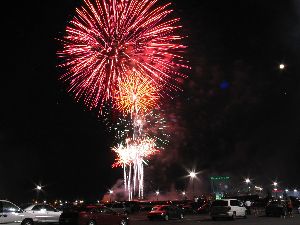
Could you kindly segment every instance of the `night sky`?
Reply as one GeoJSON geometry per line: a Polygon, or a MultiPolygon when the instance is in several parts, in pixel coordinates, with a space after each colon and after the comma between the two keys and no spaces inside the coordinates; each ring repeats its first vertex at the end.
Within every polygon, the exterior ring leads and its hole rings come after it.
{"type": "MultiPolygon", "coordinates": [[[[220,0],[172,0],[176,15],[182,18],[183,32],[188,36],[185,41],[189,48],[186,54],[192,68],[184,85],[184,91],[175,99],[166,103],[164,109],[168,114],[167,119],[171,119],[173,139],[163,155],[151,161],[146,178],[150,188],[168,189],[172,183],[181,188],[185,185],[182,177],[186,174],[185,168],[195,167],[202,172],[201,178],[204,182],[211,175],[228,175],[240,178],[250,176],[259,183],[267,184],[277,179],[283,187],[300,187],[299,173],[300,145],[300,88],[300,1],[296,0],[235,0],[224,1],[220,0]],[[285,71],[278,70],[279,63],[284,63],[286,67],[285,71]]],[[[86,110],[80,103],[76,103],[66,92],[64,86],[57,80],[61,72],[57,67],[58,62],[56,51],[61,47],[56,39],[62,36],[68,21],[72,18],[75,8],[82,2],[78,0],[30,0],[10,3],[3,10],[9,12],[2,21],[3,53],[4,62],[1,72],[0,165],[1,178],[0,185],[0,198],[5,198],[15,201],[27,201],[35,197],[34,184],[45,184],[43,198],[63,198],[67,199],[84,198],[100,198],[117,180],[122,178],[122,170],[110,168],[115,158],[110,149],[114,139],[97,113],[86,110]]]]}

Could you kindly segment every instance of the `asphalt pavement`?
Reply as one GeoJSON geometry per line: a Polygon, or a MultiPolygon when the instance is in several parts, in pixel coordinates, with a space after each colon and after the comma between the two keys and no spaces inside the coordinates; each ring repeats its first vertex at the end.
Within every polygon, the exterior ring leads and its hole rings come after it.
{"type": "Polygon", "coordinates": [[[184,219],[182,220],[157,221],[149,221],[146,217],[144,213],[130,216],[130,221],[131,219],[130,225],[164,225],[166,224],[171,225],[175,224],[188,225],[200,224],[205,225],[258,225],[300,225],[300,214],[293,215],[291,219],[290,217],[282,218],[278,217],[274,217],[258,216],[260,217],[250,215],[245,219],[241,219],[237,218],[237,219],[233,221],[225,219],[214,221],[210,219],[209,215],[186,215],[184,219]]]}

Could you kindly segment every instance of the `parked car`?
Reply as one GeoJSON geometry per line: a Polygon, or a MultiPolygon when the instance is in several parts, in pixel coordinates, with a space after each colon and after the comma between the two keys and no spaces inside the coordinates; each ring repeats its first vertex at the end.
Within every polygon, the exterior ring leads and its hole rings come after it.
{"type": "Polygon", "coordinates": [[[62,212],[63,211],[60,211],[50,205],[46,204],[33,204],[29,206],[27,206],[24,210],[24,211],[33,215],[36,219],[38,223],[57,223],[59,222],[59,218],[62,212]]]}
{"type": "Polygon", "coordinates": [[[10,202],[5,200],[0,200],[0,224],[11,225],[21,224],[24,225],[33,225],[36,221],[35,217],[28,213],[22,210],[21,208],[10,202]]]}
{"type": "Polygon", "coordinates": [[[269,202],[266,207],[266,216],[286,216],[287,214],[287,208],[285,202],[280,200],[273,200],[269,202]]]}
{"type": "Polygon", "coordinates": [[[94,205],[89,205],[85,206],[71,207],[69,208],[64,210],[60,217],[59,222],[60,225],[75,225],[73,224],[80,225],[128,225],[129,221],[129,219],[126,215],[122,214],[120,214],[104,206],[94,205]]]}
{"type": "Polygon", "coordinates": [[[246,208],[244,207],[242,202],[236,199],[223,199],[221,200],[217,200],[213,201],[210,210],[210,214],[212,219],[214,220],[217,218],[230,218],[234,220],[237,217],[241,217],[246,218],[246,208]]]}
{"type": "Polygon", "coordinates": [[[183,219],[184,217],[184,215],[182,209],[174,205],[157,205],[152,208],[152,209],[148,214],[147,216],[149,220],[159,219],[163,219],[167,221],[167,220],[172,219],[183,219]]]}

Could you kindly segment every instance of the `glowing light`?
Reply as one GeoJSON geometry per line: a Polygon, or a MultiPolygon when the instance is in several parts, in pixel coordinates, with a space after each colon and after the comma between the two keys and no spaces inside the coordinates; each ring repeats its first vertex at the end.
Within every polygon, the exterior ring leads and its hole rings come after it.
{"type": "Polygon", "coordinates": [[[177,18],[172,18],[172,11],[169,4],[158,6],[157,4],[158,0],[95,0],[93,4],[91,0],[84,0],[84,5],[76,9],[76,13],[74,17],[70,22],[66,29],[66,34],[60,41],[63,46],[62,50],[58,52],[58,57],[62,58],[63,62],[59,66],[67,71],[60,78],[68,84],[68,91],[73,94],[77,101],[82,99],[84,103],[89,109],[98,108],[100,112],[105,102],[115,99],[120,90],[119,83],[134,69],[138,71],[138,75],[151,80],[152,84],[157,87],[164,87],[163,93],[172,93],[175,91],[180,90],[178,86],[181,78],[186,78],[186,75],[179,71],[183,68],[189,68],[182,55],[186,47],[179,42],[184,38],[177,34],[181,27],[177,18]]]}
{"type": "Polygon", "coordinates": [[[296,189],[294,189],[294,192],[298,192],[298,190],[296,189]]]}
{"type": "Polygon", "coordinates": [[[189,173],[189,175],[193,180],[196,176],[196,173],[193,171],[189,173]]]}
{"type": "Polygon", "coordinates": [[[251,181],[248,177],[247,179],[246,177],[245,182],[247,184],[251,183],[251,181]]]}
{"type": "Polygon", "coordinates": [[[285,68],[285,64],[280,64],[279,67],[279,69],[284,70],[285,68]]]}
{"type": "Polygon", "coordinates": [[[157,196],[158,195],[161,193],[158,191],[155,192],[157,196]]]}
{"type": "Polygon", "coordinates": [[[279,184],[277,182],[273,182],[273,186],[277,187],[276,186],[279,184]]]}
{"type": "Polygon", "coordinates": [[[113,194],[114,193],[113,190],[109,190],[109,194],[113,194]]]}
{"type": "Polygon", "coordinates": [[[42,186],[38,185],[36,186],[36,190],[40,191],[41,189],[42,191],[42,186]]]}

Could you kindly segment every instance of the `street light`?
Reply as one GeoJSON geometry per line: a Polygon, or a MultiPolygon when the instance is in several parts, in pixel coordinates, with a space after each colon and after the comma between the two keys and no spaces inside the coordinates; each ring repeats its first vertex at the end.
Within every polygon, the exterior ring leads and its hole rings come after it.
{"type": "Polygon", "coordinates": [[[247,179],[246,177],[245,182],[247,184],[251,183],[251,181],[248,177],[247,179]]]}
{"type": "Polygon", "coordinates": [[[285,64],[280,64],[279,67],[280,70],[284,70],[285,68],[285,64]]]}
{"type": "Polygon", "coordinates": [[[277,190],[278,183],[276,181],[274,182],[273,183],[275,194],[276,199],[278,196],[277,192],[278,188],[277,190]]]}
{"type": "Polygon", "coordinates": [[[155,191],[157,198],[157,202],[158,200],[158,196],[160,192],[159,191],[158,189],[156,192],[155,191]]]}
{"type": "Polygon", "coordinates": [[[42,186],[38,185],[36,186],[36,190],[40,191],[41,189],[42,191],[42,186]]]}
{"type": "Polygon", "coordinates": [[[112,199],[111,195],[114,193],[113,190],[109,190],[110,201],[111,203],[112,199]]]}
{"type": "Polygon", "coordinates": [[[195,171],[191,171],[190,173],[189,171],[189,177],[190,177],[192,181],[192,185],[193,199],[195,196],[194,184],[194,180],[197,176],[195,175],[197,175],[195,171]]]}
{"type": "Polygon", "coordinates": [[[43,191],[42,190],[42,186],[40,185],[36,185],[35,189],[36,191],[36,200],[38,201],[39,196],[39,192],[43,191]]]}

